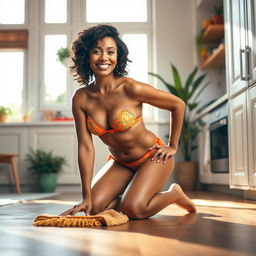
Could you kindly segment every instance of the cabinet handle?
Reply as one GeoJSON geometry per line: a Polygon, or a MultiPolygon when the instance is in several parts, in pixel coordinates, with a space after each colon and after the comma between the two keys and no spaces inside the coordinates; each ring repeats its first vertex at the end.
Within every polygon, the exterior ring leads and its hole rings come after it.
{"type": "Polygon", "coordinates": [[[245,80],[246,81],[247,80],[245,76],[243,74],[243,67],[242,54],[246,52],[245,51],[244,49],[240,49],[240,68],[241,80],[245,80]]]}
{"type": "Polygon", "coordinates": [[[247,80],[250,80],[251,78],[251,48],[250,46],[246,46],[246,61],[247,65],[246,66],[247,70],[246,74],[247,78],[247,80]]]}

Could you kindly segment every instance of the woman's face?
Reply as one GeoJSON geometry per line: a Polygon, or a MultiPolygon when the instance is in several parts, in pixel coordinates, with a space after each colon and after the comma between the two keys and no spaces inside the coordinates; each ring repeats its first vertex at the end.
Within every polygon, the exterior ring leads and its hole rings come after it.
{"type": "Polygon", "coordinates": [[[90,67],[94,74],[95,75],[100,75],[105,76],[111,74],[115,68],[117,64],[117,47],[115,42],[113,38],[109,37],[104,37],[97,42],[97,46],[91,50],[90,55],[90,67]]]}

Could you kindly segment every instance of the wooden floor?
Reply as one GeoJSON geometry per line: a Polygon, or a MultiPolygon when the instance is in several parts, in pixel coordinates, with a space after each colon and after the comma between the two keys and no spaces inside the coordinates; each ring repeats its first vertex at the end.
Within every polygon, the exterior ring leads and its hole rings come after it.
{"type": "Polygon", "coordinates": [[[77,256],[85,255],[100,256],[138,256],[142,255],[149,256],[169,256],[173,255],[181,256],[185,255],[222,256],[228,255],[233,256],[256,255],[256,204],[252,201],[245,201],[232,197],[214,193],[197,193],[189,194],[197,206],[198,210],[197,214],[188,214],[183,210],[174,205],[168,207],[155,216],[147,220],[135,221],[130,221],[126,224],[107,228],[59,228],[33,227],[32,223],[35,216],[42,213],[58,214],[74,203],[73,201],[79,200],[79,194],[68,195],[63,194],[54,199],[42,200],[7,206],[0,207],[0,256],[22,256],[47,255],[64,256],[68,255],[77,256]]]}

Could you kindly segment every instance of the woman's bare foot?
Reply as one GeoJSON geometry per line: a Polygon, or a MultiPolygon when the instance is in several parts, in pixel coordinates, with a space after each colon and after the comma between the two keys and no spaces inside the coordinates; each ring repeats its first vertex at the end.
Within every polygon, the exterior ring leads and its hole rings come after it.
{"type": "Polygon", "coordinates": [[[170,186],[169,191],[174,191],[178,193],[178,197],[179,199],[174,203],[176,204],[180,207],[186,210],[191,213],[192,213],[196,212],[196,208],[194,204],[185,194],[179,184],[174,183],[170,186]]]}

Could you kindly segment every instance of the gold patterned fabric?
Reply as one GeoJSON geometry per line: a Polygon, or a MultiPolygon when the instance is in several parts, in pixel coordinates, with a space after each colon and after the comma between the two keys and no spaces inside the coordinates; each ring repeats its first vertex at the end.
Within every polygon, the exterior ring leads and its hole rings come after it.
{"type": "Polygon", "coordinates": [[[47,227],[51,226],[58,227],[92,227],[107,226],[111,226],[123,224],[128,222],[129,218],[125,215],[121,214],[116,211],[112,209],[110,209],[102,212],[96,215],[88,216],[62,216],[46,214],[43,214],[36,217],[33,223],[34,226],[42,226],[47,227]]]}

